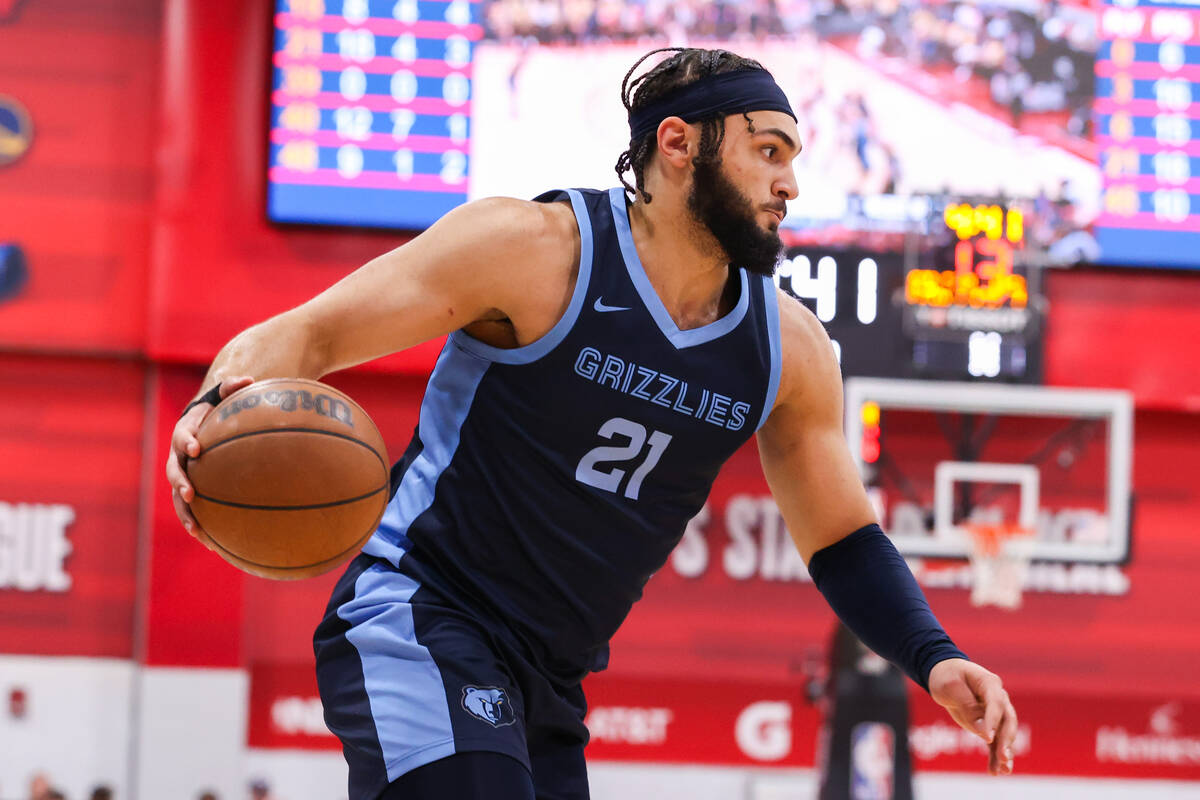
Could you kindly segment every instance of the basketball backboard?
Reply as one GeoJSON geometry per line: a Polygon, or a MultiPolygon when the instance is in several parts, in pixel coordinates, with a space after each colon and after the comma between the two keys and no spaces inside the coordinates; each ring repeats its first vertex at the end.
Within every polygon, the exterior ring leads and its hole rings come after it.
{"type": "Polygon", "coordinates": [[[963,522],[980,522],[1012,525],[1033,531],[1030,546],[1033,560],[1121,564],[1129,555],[1133,407],[1131,395],[1122,391],[863,378],[846,380],[846,432],[857,465],[883,523],[898,549],[908,557],[967,558],[971,543],[963,522]]]}

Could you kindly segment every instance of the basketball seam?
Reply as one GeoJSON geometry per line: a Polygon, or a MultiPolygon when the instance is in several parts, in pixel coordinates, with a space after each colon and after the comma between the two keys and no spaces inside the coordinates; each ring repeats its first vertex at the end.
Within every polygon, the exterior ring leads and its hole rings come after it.
{"type": "Polygon", "coordinates": [[[330,431],[301,427],[285,427],[251,431],[234,435],[203,448],[201,455],[193,460],[199,460],[203,455],[227,443],[244,438],[266,434],[281,433],[310,433],[340,438],[361,446],[370,451],[387,471],[388,465],[378,451],[370,445],[354,437],[348,435],[330,431]]]}
{"type": "Polygon", "coordinates": [[[309,569],[336,561],[352,551],[362,547],[378,526],[378,518],[373,526],[351,546],[328,558],[308,564],[288,566],[279,566],[252,561],[229,549],[216,540],[209,537],[210,541],[220,550],[243,563],[255,567],[278,571],[287,571],[309,569]]]}
{"type": "Polygon", "coordinates": [[[217,499],[195,491],[195,497],[217,504],[237,508],[253,510],[286,511],[312,510],[332,507],[355,502],[369,498],[390,487],[390,483],[386,483],[382,486],[359,496],[324,503],[300,505],[275,505],[249,504],[217,499]]]}

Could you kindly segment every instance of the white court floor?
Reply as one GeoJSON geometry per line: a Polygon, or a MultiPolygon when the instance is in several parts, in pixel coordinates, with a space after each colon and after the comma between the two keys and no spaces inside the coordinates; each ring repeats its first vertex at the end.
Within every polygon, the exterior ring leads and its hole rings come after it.
{"type": "MultiPolygon", "coordinates": [[[[815,800],[817,775],[811,770],[762,770],[728,767],[707,767],[600,762],[588,765],[593,800],[815,800]]],[[[918,775],[915,780],[915,800],[1195,800],[1200,797],[1200,782],[1065,778],[1014,775],[997,778],[981,773],[977,775],[955,773],[918,775]]],[[[248,776],[262,776],[272,784],[273,795],[281,800],[340,800],[345,797],[345,767],[340,754],[287,751],[250,750],[247,757],[248,776]]]]}

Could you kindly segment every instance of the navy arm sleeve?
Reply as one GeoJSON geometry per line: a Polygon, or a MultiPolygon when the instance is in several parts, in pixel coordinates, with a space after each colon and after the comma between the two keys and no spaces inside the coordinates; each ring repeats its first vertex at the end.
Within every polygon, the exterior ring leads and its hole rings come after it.
{"type": "Polygon", "coordinates": [[[945,632],[933,614],[923,593],[899,552],[877,524],[871,524],[816,552],[810,560],[809,571],[815,584],[837,615],[871,650],[900,667],[927,692],[929,673],[935,664],[949,658],[966,658],[945,632]]]}

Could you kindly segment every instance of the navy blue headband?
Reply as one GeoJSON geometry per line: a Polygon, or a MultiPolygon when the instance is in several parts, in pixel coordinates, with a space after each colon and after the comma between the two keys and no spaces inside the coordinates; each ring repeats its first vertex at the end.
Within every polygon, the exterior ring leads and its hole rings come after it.
{"type": "Polygon", "coordinates": [[[744,69],[707,76],[630,113],[628,117],[632,142],[655,130],[666,117],[677,116],[690,123],[708,118],[754,111],[779,111],[797,119],[785,95],[768,71],[760,69],[744,69]]]}

